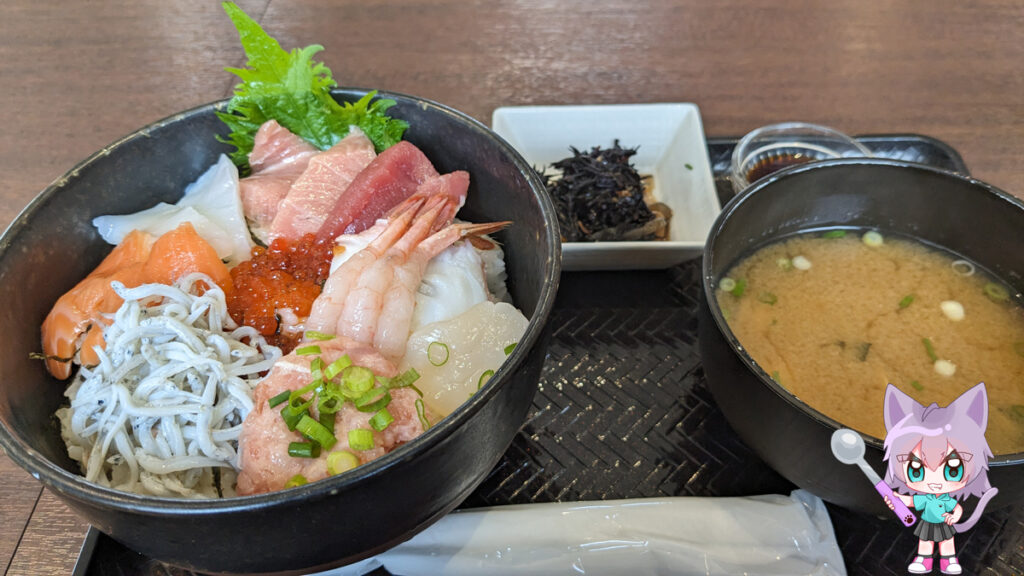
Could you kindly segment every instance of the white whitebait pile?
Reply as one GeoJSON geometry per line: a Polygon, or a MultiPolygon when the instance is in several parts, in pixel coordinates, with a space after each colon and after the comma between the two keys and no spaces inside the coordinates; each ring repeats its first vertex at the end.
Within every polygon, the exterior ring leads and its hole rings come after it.
{"type": "Polygon", "coordinates": [[[251,392],[262,376],[282,354],[278,348],[269,346],[253,327],[239,327],[228,315],[224,293],[208,276],[191,273],[173,286],[149,284],[129,289],[117,281],[111,285],[124,302],[104,329],[105,351],[100,351],[100,364],[81,368],[66,393],[71,405],[57,412],[70,456],[81,464],[85,477],[92,482],[125,491],[162,496],[213,497],[232,495],[237,461],[237,442],[243,420],[252,408],[251,392]]]}

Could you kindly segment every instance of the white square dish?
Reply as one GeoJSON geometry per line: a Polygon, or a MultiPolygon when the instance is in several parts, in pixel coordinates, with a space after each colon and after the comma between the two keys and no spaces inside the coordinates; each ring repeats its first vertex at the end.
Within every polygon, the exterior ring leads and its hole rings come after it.
{"type": "Polygon", "coordinates": [[[668,240],[587,242],[565,242],[562,246],[562,268],[567,271],[594,270],[660,269],[670,267],[700,255],[710,228],[721,209],[713,180],[699,111],[696,105],[687,103],[503,107],[495,110],[492,117],[492,129],[509,143],[534,167],[541,169],[572,154],[570,146],[585,152],[595,146],[610,147],[617,138],[622,147],[639,149],[632,160],[639,173],[653,175],[653,194],[655,199],[668,205],[672,211],[668,240]]]}

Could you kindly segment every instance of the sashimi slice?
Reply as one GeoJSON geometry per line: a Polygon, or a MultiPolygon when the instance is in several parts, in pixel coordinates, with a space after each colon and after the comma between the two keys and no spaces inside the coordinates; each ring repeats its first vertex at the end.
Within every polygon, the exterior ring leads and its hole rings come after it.
{"type": "Polygon", "coordinates": [[[405,355],[400,364],[400,371],[413,367],[421,374],[415,385],[423,392],[424,403],[439,415],[447,415],[457,408],[483,384],[504,362],[507,356],[506,347],[518,343],[524,334],[529,321],[519,310],[507,303],[484,301],[450,320],[428,324],[413,333],[408,340],[405,355]],[[431,343],[442,342],[447,347],[448,360],[439,365],[433,362],[428,353],[431,343]]]}
{"type": "MultiPolygon", "coordinates": [[[[253,243],[245,221],[239,189],[238,169],[225,154],[221,154],[216,164],[209,169],[198,179],[187,187],[184,195],[177,205],[183,208],[191,207],[198,211],[230,236],[233,250],[226,257],[218,248],[218,255],[228,260],[228,266],[233,266],[238,263],[249,259],[253,243]]],[[[197,232],[205,238],[203,231],[197,228],[197,232]]]]}
{"type": "MultiPolygon", "coordinates": [[[[452,200],[444,205],[444,210],[436,219],[432,232],[436,232],[451,222],[455,215],[465,202],[470,179],[468,172],[462,171],[456,171],[448,174],[429,177],[417,186],[414,195],[426,197],[439,196],[447,196],[452,200]]],[[[388,198],[384,194],[370,196],[368,203],[361,212],[357,213],[346,229],[346,234],[350,231],[360,231],[371,227],[377,219],[387,214],[395,205],[390,203],[393,199],[397,200],[396,204],[406,198],[388,198]]]]}
{"type": "Polygon", "coordinates": [[[287,195],[291,187],[307,168],[309,160],[318,153],[317,149],[273,120],[269,120],[262,125],[255,135],[254,147],[248,159],[253,173],[240,181],[240,191],[245,217],[249,221],[254,234],[266,242],[269,228],[278,211],[279,204],[287,195]]]}
{"type": "Polygon", "coordinates": [[[283,238],[295,241],[308,233],[316,233],[337,204],[358,174],[371,164],[376,155],[373,143],[357,128],[353,127],[349,134],[333,147],[312,157],[306,169],[293,185],[279,205],[268,234],[270,239],[283,238]]]}
{"type": "Polygon", "coordinates": [[[146,210],[130,215],[102,216],[94,219],[94,224],[103,238],[109,243],[116,245],[120,243],[127,234],[134,230],[142,230],[155,236],[160,236],[175,229],[185,222],[191,223],[197,232],[214,247],[219,257],[225,259],[232,255],[234,250],[234,242],[230,234],[194,208],[190,206],[181,207],[165,203],[160,203],[146,210]]]}
{"type": "Polygon", "coordinates": [[[317,239],[321,242],[333,242],[339,235],[357,233],[372,225],[376,219],[384,216],[393,207],[414,193],[419,185],[438,174],[429,160],[417,147],[404,140],[385,150],[355,178],[344,195],[329,213],[317,233],[317,239]],[[352,225],[358,217],[359,225],[352,225]]]}
{"type": "Polygon", "coordinates": [[[111,281],[118,280],[130,286],[141,284],[143,262],[149,257],[155,237],[143,232],[135,231],[128,234],[100,264],[100,265],[74,287],[59,298],[41,325],[43,353],[48,356],[46,366],[49,372],[59,379],[65,379],[70,375],[71,359],[75,354],[79,337],[89,329],[97,313],[111,313],[121,305],[121,300],[110,286],[111,281]]]}
{"type": "Polygon", "coordinates": [[[214,247],[219,257],[226,260],[232,266],[249,258],[253,244],[242,212],[242,206],[238,190],[239,181],[236,168],[225,155],[221,155],[217,163],[186,188],[183,198],[175,205],[160,203],[148,209],[136,213],[124,215],[106,215],[95,218],[92,222],[107,243],[118,245],[131,230],[140,230],[159,236],[176,228],[184,222],[191,222],[198,233],[214,247]]]}
{"type": "Polygon", "coordinates": [[[221,261],[213,247],[200,236],[191,224],[187,222],[160,237],[153,244],[151,253],[143,267],[143,273],[146,282],[152,282],[170,285],[186,274],[198,272],[208,275],[228,296],[232,290],[232,280],[227,266],[221,261]]]}

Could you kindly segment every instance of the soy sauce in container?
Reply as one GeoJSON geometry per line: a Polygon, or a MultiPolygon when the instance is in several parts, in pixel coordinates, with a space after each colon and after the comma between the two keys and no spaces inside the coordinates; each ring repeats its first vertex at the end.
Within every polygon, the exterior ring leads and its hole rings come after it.
{"type": "Polygon", "coordinates": [[[750,132],[739,141],[733,152],[730,178],[735,192],[738,193],[755,181],[777,171],[795,165],[841,157],[871,157],[870,150],[852,138],[829,127],[797,122],[790,122],[765,126],[750,132]]]}

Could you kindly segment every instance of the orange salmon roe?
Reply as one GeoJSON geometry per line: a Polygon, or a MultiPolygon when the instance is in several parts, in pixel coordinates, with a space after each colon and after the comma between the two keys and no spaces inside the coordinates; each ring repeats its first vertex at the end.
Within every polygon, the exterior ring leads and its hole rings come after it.
{"type": "Polygon", "coordinates": [[[267,248],[253,247],[251,259],[240,264],[230,271],[235,290],[228,298],[228,311],[237,323],[255,327],[271,344],[281,347],[286,354],[295,347],[301,334],[282,333],[280,320],[275,311],[279,309],[290,308],[299,318],[309,316],[313,301],[320,293],[329,273],[331,257],[331,248],[329,244],[317,244],[313,234],[307,234],[295,243],[282,238],[276,239],[267,248]]]}

